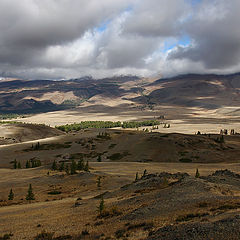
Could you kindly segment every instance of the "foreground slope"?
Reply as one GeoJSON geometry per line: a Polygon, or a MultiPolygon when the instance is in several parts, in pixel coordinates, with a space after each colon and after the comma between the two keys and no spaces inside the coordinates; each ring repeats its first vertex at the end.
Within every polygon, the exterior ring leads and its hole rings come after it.
{"type": "MultiPolygon", "coordinates": [[[[50,170],[41,168],[32,170],[25,174],[30,178],[25,178],[24,174],[20,173],[17,182],[1,170],[1,174],[6,177],[1,184],[14,184],[13,188],[16,195],[16,200],[10,201],[5,200],[3,195],[0,210],[1,215],[0,222],[0,234],[13,233],[12,239],[33,239],[43,231],[54,234],[55,239],[153,239],[238,239],[240,222],[239,214],[240,202],[239,196],[240,190],[240,175],[227,170],[214,172],[214,168],[200,168],[200,174],[204,169],[211,173],[197,178],[187,173],[169,173],[165,172],[157,173],[158,167],[151,173],[149,168],[149,173],[134,181],[134,176],[124,169],[119,168],[118,174],[111,174],[110,168],[104,171],[99,168],[100,164],[93,165],[90,173],[79,172],[77,175],[71,176],[53,171],[49,175],[45,174],[50,170]],[[23,199],[27,190],[27,186],[31,181],[36,199],[30,203],[23,199]],[[103,196],[105,209],[100,216],[97,209],[101,200],[101,196],[103,196]],[[96,183],[98,176],[102,176],[102,182],[99,188],[96,183]],[[48,195],[54,190],[61,191],[59,195],[48,195]]],[[[135,171],[141,163],[135,163],[135,168],[132,164],[125,163],[129,170],[135,171]]],[[[1,189],[1,195],[6,190],[1,189]]],[[[11,170],[15,172],[24,170],[11,170]]],[[[236,165],[235,170],[239,171],[236,165]]]]}

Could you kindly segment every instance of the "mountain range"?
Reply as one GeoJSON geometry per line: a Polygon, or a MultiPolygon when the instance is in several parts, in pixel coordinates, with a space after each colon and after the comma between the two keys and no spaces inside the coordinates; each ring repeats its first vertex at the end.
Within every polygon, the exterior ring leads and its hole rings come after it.
{"type": "Polygon", "coordinates": [[[135,76],[123,76],[100,79],[95,79],[91,77],[58,81],[54,80],[17,80],[19,79],[0,81],[0,113],[33,113],[46,112],[67,109],[71,109],[79,106],[85,102],[92,102],[90,101],[100,95],[102,99],[114,99],[119,98],[137,106],[147,106],[151,109],[159,105],[166,105],[186,107],[199,107],[205,109],[217,109],[223,107],[231,107],[235,108],[236,114],[239,115],[240,97],[240,73],[228,75],[218,75],[210,74],[206,75],[194,74],[182,75],[170,78],[153,79],[149,78],[142,78],[135,76]]]}

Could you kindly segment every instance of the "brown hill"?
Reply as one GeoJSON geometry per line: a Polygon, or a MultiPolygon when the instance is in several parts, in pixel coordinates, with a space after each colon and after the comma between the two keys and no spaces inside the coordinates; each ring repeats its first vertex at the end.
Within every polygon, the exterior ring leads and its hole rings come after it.
{"type": "Polygon", "coordinates": [[[63,132],[45,125],[39,124],[32,124],[16,123],[18,124],[9,123],[3,124],[5,123],[1,123],[0,126],[0,145],[10,144],[14,143],[18,143],[35,140],[39,139],[52,137],[60,135],[64,134],[63,133],[63,132]]]}
{"type": "Polygon", "coordinates": [[[24,167],[27,160],[34,158],[38,159],[44,164],[51,164],[55,159],[57,162],[66,161],[70,161],[74,159],[77,161],[82,158],[90,162],[95,162],[100,154],[103,162],[141,162],[145,163],[156,162],[163,162],[167,163],[174,162],[183,164],[190,163],[218,163],[223,162],[228,163],[239,162],[240,147],[240,135],[224,136],[224,143],[220,143],[218,139],[220,135],[199,135],[171,134],[149,133],[134,131],[106,130],[87,130],[76,133],[70,133],[58,136],[59,132],[54,129],[47,129],[31,130],[33,134],[29,134],[27,127],[25,133],[33,139],[38,135],[50,133],[48,136],[57,136],[50,139],[41,139],[39,149],[32,148],[32,144],[36,144],[37,141],[8,146],[0,146],[0,155],[1,153],[0,167],[12,167],[11,161],[16,158],[24,167]],[[107,137],[99,135],[99,133],[107,131],[107,137]]]}

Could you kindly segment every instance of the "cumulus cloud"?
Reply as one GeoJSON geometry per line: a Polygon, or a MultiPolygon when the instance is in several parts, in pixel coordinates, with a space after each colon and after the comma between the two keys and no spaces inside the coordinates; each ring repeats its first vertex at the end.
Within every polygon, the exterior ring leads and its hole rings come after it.
{"type": "Polygon", "coordinates": [[[239,16],[238,11],[240,4],[238,0],[154,0],[43,0],[39,1],[33,0],[0,0],[0,72],[2,76],[16,76],[26,78],[73,78],[85,75],[92,75],[96,77],[112,76],[118,74],[126,74],[149,75],[156,73],[160,73],[166,76],[192,72],[206,73],[204,72],[227,73],[240,70],[240,31],[238,31],[239,16]],[[187,37],[188,41],[183,41],[187,37]]]}

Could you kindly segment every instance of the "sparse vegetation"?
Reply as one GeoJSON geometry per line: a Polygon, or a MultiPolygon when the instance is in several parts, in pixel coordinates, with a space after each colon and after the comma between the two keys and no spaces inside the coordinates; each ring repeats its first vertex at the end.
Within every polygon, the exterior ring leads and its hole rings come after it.
{"type": "Polygon", "coordinates": [[[209,213],[192,213],[188,214],[179,216],[176,218],[176,222],[180,222],[189,221],[195,218],[199,218],[204,217],[209,215],[209,213]]]}
{"type": "Polygon", "coordinates": [[[33,145],[29,148],[23,150],[23,151],[28,152],[33,151],[48,150],[55,150],[59,149],[70,148],[71,146],[71,144],[65,144],[65,143],[63,144],[59,143],[43,144],[38,143],[35,145],[33,145]]]}

